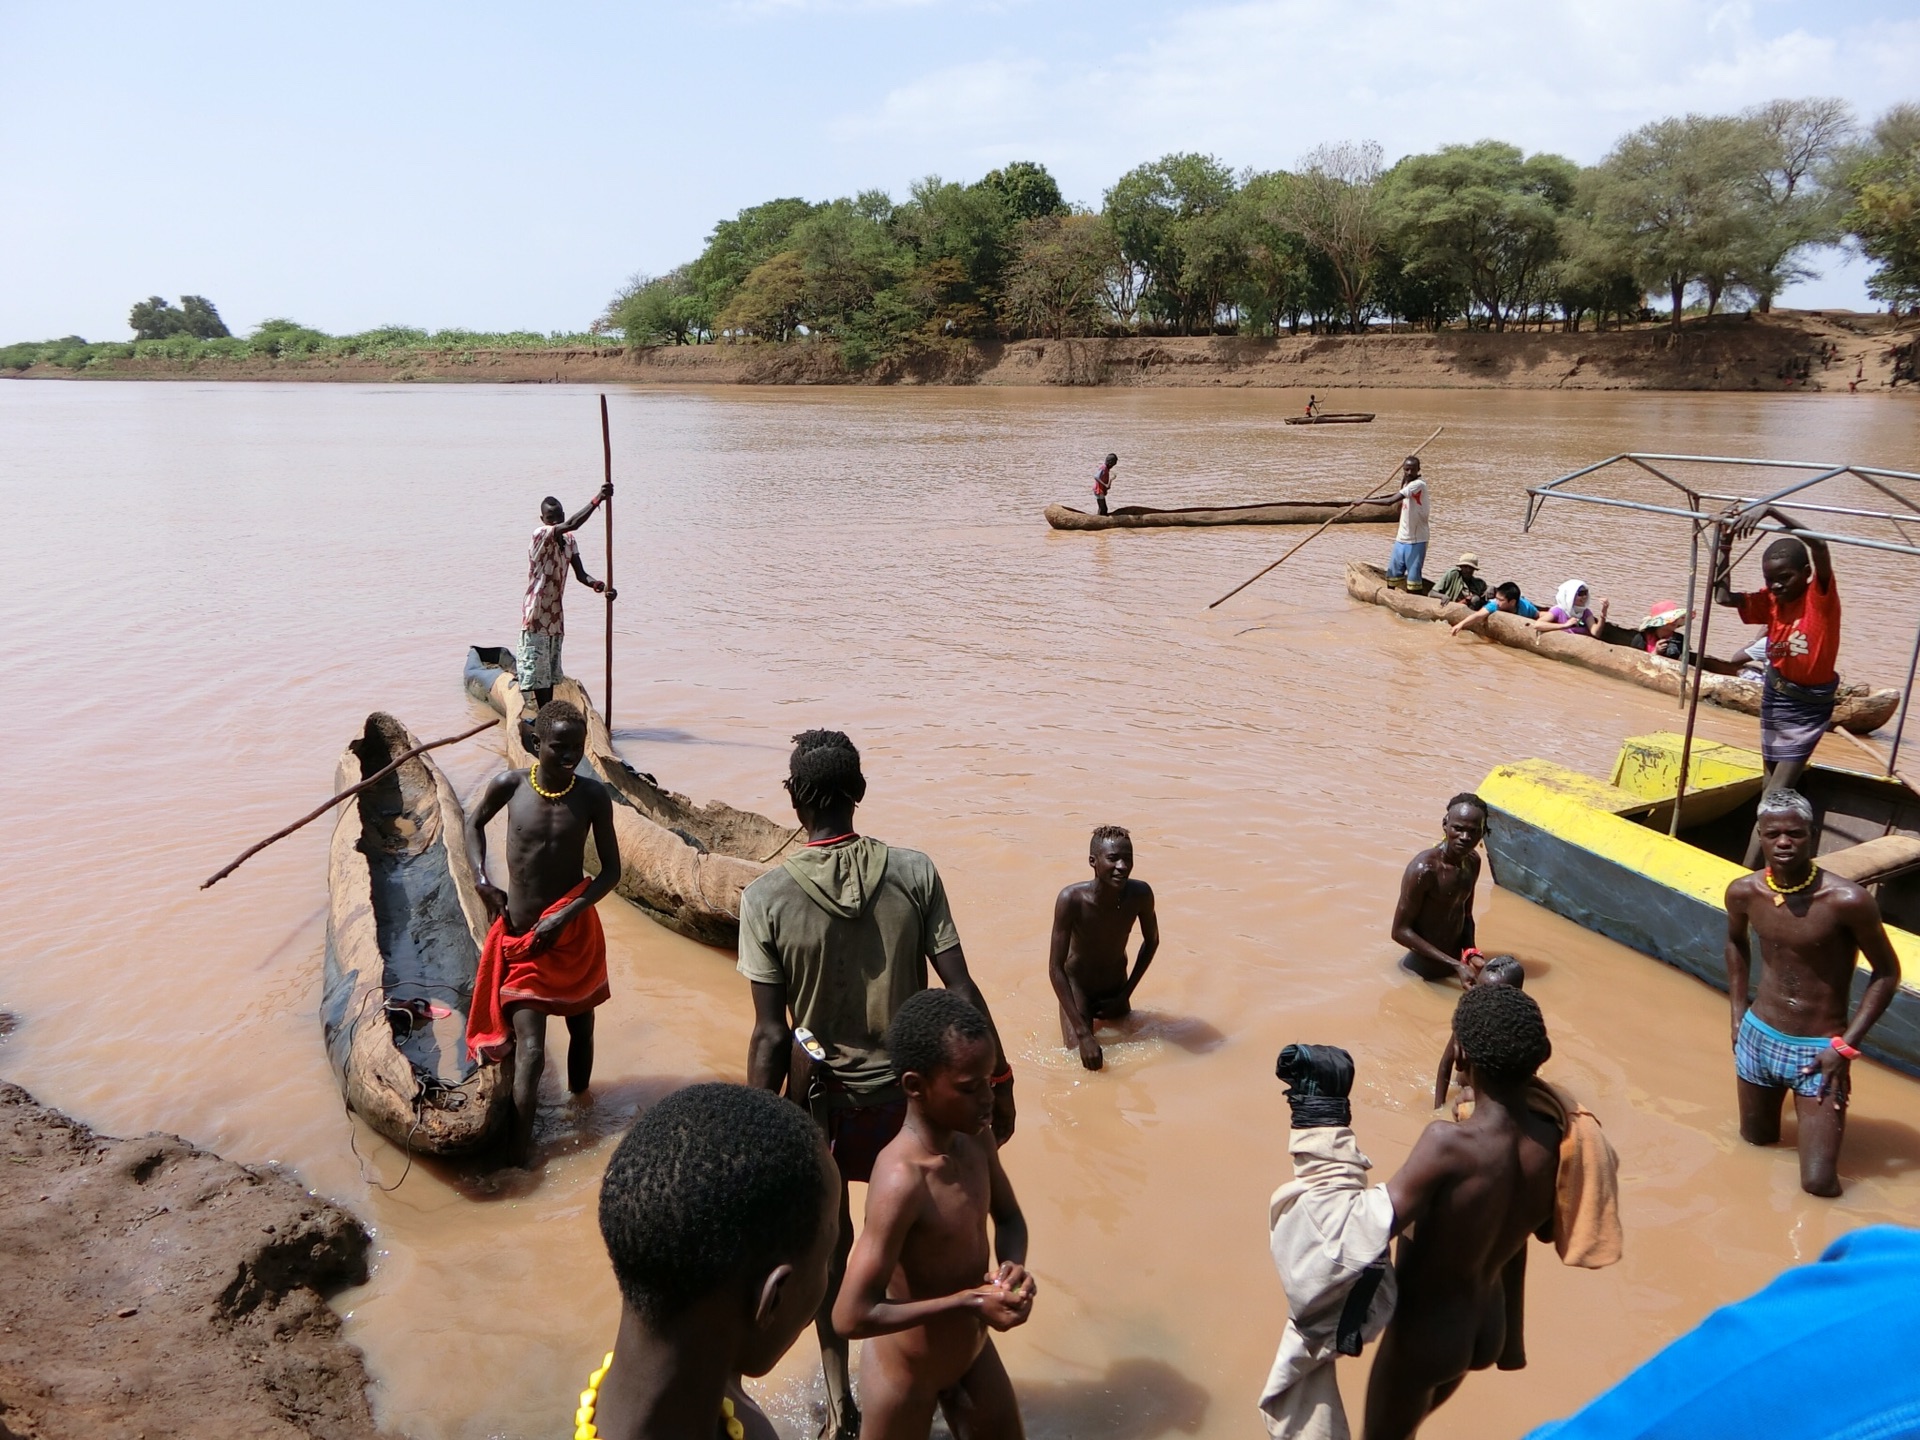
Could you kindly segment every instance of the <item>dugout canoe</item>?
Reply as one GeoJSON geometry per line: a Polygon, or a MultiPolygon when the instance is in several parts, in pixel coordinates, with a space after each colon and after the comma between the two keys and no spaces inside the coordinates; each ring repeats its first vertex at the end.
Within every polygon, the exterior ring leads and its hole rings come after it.
{"type": "MultiPolygon", "coordinates": [[[[464,1031],[480,949],[488,924],[464,847],[464,811],[432,757],[420,754],[340,808],[329,849],[329,906],[321,1012],[329,1059],[349,1107],[383,1136],[414,1153],[448,1157],[483,1149],[506,1133],[512,1093],[503,1067],[468,1062],[464,1031]],[[409,1002],[424,1002],[434,1010],[424,1016],[409,1010],[409,1002]]],[[[358,784],[419,743],[394,716],[375,711],[338,761],[336,790],[358,784]]]]}
{"type": "MultiPolygon", "coordinates": [[[[1536,758],[1496,767],[1476,790],[1490,808],[1486,846],[1494,882],[1582,926],[1665,962],[1725,992],[1726,886],[1748,872],[1740,863],[1753,824],[1764,773],[1760,754],[1750,749],[1694,738],[1678,837],[1669,835],[1683,736],[1664,732],[1626,739],[1609,782],[1536,758]]],[[[1815,762],[1798,783],[1816,810],[1818,864],[1874,891],[1904,975],[1893,1001],[1862,1047],[1874,1058],[1909,1074],[1920,1075],[1920,902],[1920,801],[1897,780],[1845,767],[1815,762]]],[[[1852,1004],[1857,1006],[1871,971],[1861,962],[1852,981],[1852,1004]]],[[[1715,1044],[1725,1045],[1726,1030],[1714,1029],[1715,1044]]]]}
{"type": "MultiPolygon", "coordinates": [[[[1517,615],[1496,613],[1476,632],[1497,643],[1570,664],[1669,695],[1679,696],[1685,672],[1679,662],[1648,654],[1628,644],[1633,632],[1614,625],[1605,626],[1606,639],[1537,630],[1517,615]]],[[[1380,567],[1351,560],[1347,566],[1347,591],[1355,599],[1383,606],[1407,618],[1454,623],[1471,613],[1465,605],[1392,589],[1380,567]]],[[[1856,733],[1866,734],[1889,722],[1899,707],[1900,691],[1843,682],[1834,716],[1835,725],[1856,733]]],[[[1707,703],[1757,717],[1760,712],[1762,682],[1709,673],[1702,677],[1701,698],[1707,703]]]]}
{"type": "Polygon", "coordinates": [[[1158,509],[1140,506],[1121,506],[1104,516],[1057,504],[1046,506],[1045,517],[1053,529],[1076,531],[1241,525],[1301,525],[1329,523],[1392,523],[1398,520],[1399,498],[1395,496],[1383,501],[1369,501],[1349,510],[1350,501],[1274,501],[1241,506],[1158,509]]]}
{"type": "Polygon", "coordinates": [[[1335,412],[1307,416],[1287,417],[1284,422],[1289,425],[1353,424],[1371,423],[1375,418],[1375,412],[1335,412]]]}
{"type": "MultiPolygon", "coordinates": [[[[665,927],[697,941],[721,947],[737,946],[740,893],[746,885],[805,842],[799,829],[715,800],[698,807],[686,796],[667,790],[620,758],[602,718],[577,680],[563,678],[553,695],[577,705],[588,718],[586,757],[580,771],[606,784],[614,796],[614,821],[621,854],[621,875],[615,890],[665,927]]],[[[508,764],[523,768],[533,761],[520,738],[521,693],[514,675],[514,652],[508,647],[474,646],[467,653],[463,680],[468,693],[500,714],[508,764]]],[[[598,856],[590,838],[585,856],[588,874],[599,874],[598,856]]]]}

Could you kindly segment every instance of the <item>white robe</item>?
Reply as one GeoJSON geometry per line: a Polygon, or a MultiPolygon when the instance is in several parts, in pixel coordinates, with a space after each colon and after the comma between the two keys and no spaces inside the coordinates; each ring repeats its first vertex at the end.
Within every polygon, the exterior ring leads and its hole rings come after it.
{"type": "MultiPolygon", "coordinates": [[[[1295,1178],[1275,1191],[1269,1203],[1270,1249],[1289,1302],[1290,1317],[1259,1403],[1270,1434],[1278,1440],[1349,1440],[1349,1428],[1335,1377],[1337,1331],[1348,1294],[1368,1266],[1385,1259],[1393,1228],[1393,1210],[1385,1186],[1367,1187],[1370,1160],[1360,1150],[1349,1126],[1293,1130],[1289,1146],[1295,1178]]],[[[1367,1308],[1361,1334],[1364,1341],[1376,1339],[1393,1313],[1398,1288],[1389,1263],[1367,1308]]]]}

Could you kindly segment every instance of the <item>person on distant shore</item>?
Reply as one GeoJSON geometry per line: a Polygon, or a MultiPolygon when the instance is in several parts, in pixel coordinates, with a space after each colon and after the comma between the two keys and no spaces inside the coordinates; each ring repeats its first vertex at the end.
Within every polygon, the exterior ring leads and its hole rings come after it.
{"type": "Polygon", "coordinates": [[[1569,631],[1597,638],[1601,637],[1610,607],[1610,600],[1602,597],[1597,611],[1589,607],[1589,588],[1583,580],[1569,579],[1562,584],[1556,593],[1556,602],[1546,615],[1535,618],[1532,622],[1535,629],[1543,631],[1569,631]]]}
{"type": "Polygon", "coordinates": [[[1107,500],[1113,481],[1113,473],[1118,463],[1117,454],[1110,453],[1096,474],[1093,489],[1099,514],[1104,516],[1109,514],[1107,500]]]}
{"type": "Polygon", "coordinates": [[[1130,833],[1120,826],[1102,825],[1092,832],[1088,857],[1094,878],[1063,887],[1056,900],[1050,945],[1049,976],[1059,1002],[1062,1043],[1076,1050],[1085,1069],[1100,1070],[1104,1056],[1095,1034],[1096,1022],[1123,1020],[1131,1013],[1131,999],[1158,948],[1159,934],[1153,894],[1147,883],[1130,878],[1135,858],[1130,833]],[[1136,920],[1141,929],[1141,945],[1130,976],[1126,947],[1136,920]]]}
{"type": "MultiPolygon", "coordinates": [[[[1439,1109],[1445,1105],[1450,1088],[1456,1081],[1461,1089],[1456,1102],[1456,1118],[1463,1118],[1463,1112],[1470,1111],[1473,1097],[1468,1067],[1460,1053],[1458,1040],[1451,1033],[1437,1070],[1432,1107],[1439,1109]]],[[[1510,955],[1497,955],[1487,959],[1478,972],[1477,984],[1483,986],[1504,986],[1515,989],[1524,988],[1524,969],[1520,961],[1510,955]]]]}
{"type": "MultiPolygon", "coordinates": [[[[540,504],[541,526],[533,534],[529,555],[529,578],[523,605],[522,629],[517,650],[517,677],[524,703],[543,708],[551,699],[554,687],[563,674],[561,659],[564,637],[563,593],[569,566],[585,586],[616,599],[618,593],[587,574],[572,535],[602,503],[612,498],[613,486],[606,482],[595,497],[569,518],[557,498],[548,495],[540,504]]],[[[530,723],[532,716],[523,715],[523,724],[530,723]]]]}
{"type": "Polygon", "coordinates": [[[1422,570],[1430,536],[1430,506],[1427,482],[1421,478],[1421,462],[1417,456],[1408,456],[1403,463],[1402,475],[1403,483],[1398,493],[1400,504],[1399,524],[1387,571],[1388,584],[1394,588],[1424,593],[1426,585],[1422,578],[1422,570]]]}
{"type": "Polygon", "coordinates": [[[1517,583],[1507,581],[1496,586],[1484,603],[1463,619],[1450,627],[1450,637],[1484,625],[1487,617],[1497,613],[1514,614],[1525,620],[1536,620],[1540,614],[1538,607],[1525,597],[1517,583]]]}
{"type": "Polygon", "coordinates": [[[818,1311],[838,1233],[838,1177],[818,1130],[793,1106],[761,1089],[710,1082],[675,1091],[644,1112],[618,1144],[602,1178],[598,1205],[599,1225],[623,1302],[614,1347],[588,1378],[571,1433],[607,1440],[668,1440],[687,1435],[723,1435],[736,1440],[776,1440],[777,1430],[741,1385],[741,1375],[760,1377],[772,1369],[818,1311]]]}
{"type": "MultiPolygon", "coordinates": [[[[1737,608],[1743,622],[1767,625],[1769,645],[1761,712],[1762,755],[1766,770],[1762,793],[1796,787],[1820,739],[1830,726],[1838,695],[1837,657],[1841,630],[1841,606],[1827,544],[1797,532],[1773,541],[1761,557],[1766,589],[1749,593],[1732,592],[1730,566],[1715,577],[1715,603],[1737,608]]],[[[1727,523],[1728,543],[1752,532],[1762,518],[1771,518],[1792,532],[1802,528],[1778,508],[1770,507],[1736,512],[1727,523]]],[[[1760,863],[1761,841],[1757,823],[1744,858],[1750,870],[1760,863]]]]}
{"type": "Polygon", "coordinates": [[[1742,1139],[1754,1145],[1774,1145],[1780,1138],[1781,1104],[1788,1089],[1795,1094],[1802,1189],[1813,1195],[1832,1197],[1842,1193],[1836,1170],[1850,1089],[1850,1063],[1897,990],[1902,972],[1873,896],[1861,886],[1822,870],[1814,861],[1814,816],[1811,804],[1794,790],[1774,790],[1760,801],[1758,825],[1767,864],[1762,871],[1733,880],[1724,895],[1728,919],[1725,953],[1742,1139]],[[1872,976],[1849,1022],[1850,986],[1861,954],[1871,966],[1872,976]],[[1762,968],[1760,988],[1749,1009],[1750,936],[1758,936],[1762,968]]]}
{"type": "MultiPolygon", "coordinates": [[[[784,1086],[823,1129],[842,1178],[842,1232],[817,1327],[828,1394],[827,1440],[853,1440],[861,1428],[849,1381],[847,1340],[833,1329],[832,1311],[853,1239],[848,1183],[870,1181],[876,1157],[905,1123],[908,1104],[886,1047],[886,1029],[907,1000],[927,989],[929,962],[945,987],[972,1004],[992,1024],[985,1002],[970,975],[939,873],[928,856],[857,834],[853,814],[867,792],[859,751],[840,731],[810,730],[795,737],[786,788],[808,839],[806,847],[748,885],[741,897],[738,970],[751,982],[755,1019],[748,1056],[748,1083],[777,1092],[784,1086]],[[796,1038],[814,1061],[802,1075],[791,1073],[796,1038]]],[[[995,1038],[992,1083],[995,1135],[1002,1143],[1011,1137],[1015,1120],[1012,1071],[995,1038]]]]}
{"type": "Polygon", "coordinates": [[[1448,569],[1431,593],[1435,598],[1445,602],[1457,602],[1477,607],[1484,603],[1488,592],[1487,582],[1478,575],[1479,562],[1476,553],[1468,552],[1460,555],[1454,566],[1448,569]]]}
{"type": "Polygon", "coordinates": [[[991,1126],[997,1043],[986,1017],[953,990],[927,990],[902,1004],[887,1033],[887,1048],[908,1104],[906,1125],[878,1156],[868,1191],[865,1223],[851,1255],[832,1317],[840,1333],[867,1341],[862,1364],[863,1440],[926,1440],[937,1408],[945,1414],[951,1434],[970,1440],[1018,1440],[1025,1434],[1013,1388],[988,1331],[1017,1328],[1029,1318],[1037,1287],[1026,1269],[1028,1227],[1000,1161],[991,1126]]]}
{"type": "Polygon", "coordinates": [[[1486,834],[1488,807],[1477,795],[1469,792],[1453,796],[1444,813],[1442,842],[1415,855],[1405,869],[1390,929],[1391,939],[1406,950],[1400,965],[1422,978],[1432,980],[1457,978],[1469,989],[1476,983],[1480,953],[1475,947],[1474,892],[1480,870],[1478,848],[1486,834]]]}
{"type": "Polygon", "coordinates": [[[1523,1306],[1527,1239],[1554,1239],[1562,1128],[1528,1102],[1530,1083],[1553,1051],[1539,1006],[1520,989],[1487,984],[1467,991],[1456,1007],[1451,1028],[1476,1098],[1471,1116],[1462,1121],[1436,1120],[1425,1129],[1401,1169],[1387,1182],[1398,1243],[1393,1269],[1398,1288],[1397,1306],[1380,1339],[1366,1394],[1364,1440],[1407,1440],[1473,1369],[1524,1367],[1523,1306]]]}
{"type": "Polygon", "coordinates": [[[514,1118],[508,1149],[509,1163],[530,1168],[539,1089],[545,1066],[548,1016],[565,1017],[569,1038],[566,1078],[570,1094],[583,1094],[590,1084],[594,1051],[594,1009],[610,997],[604,934],[594,905],[612,891],[622,870],[609,793],[599,781],[575,774],[586,747],[586,719],[573,704],[560,700],[542,708],[533,725],[538,757],[528,771],[508,770],[490,779],[466,822],[465,841],[478,892],[492,920],[479,961],[468,1016],[466,1045],[470,1057],[511,1063],[514,1118]],[[509,887],[504,892],[488,878],[486,826],[500,809],[506,808],[509,887]],[[591,832],[601,868],[590,882],[583,872],[584,844],[591,832]]]}

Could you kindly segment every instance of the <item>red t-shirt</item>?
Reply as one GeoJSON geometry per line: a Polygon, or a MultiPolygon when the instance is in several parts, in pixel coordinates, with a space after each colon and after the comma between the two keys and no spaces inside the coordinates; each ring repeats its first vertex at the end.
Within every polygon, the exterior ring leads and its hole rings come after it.
{"type": "Polygon", "coordinates": [[[1738,595],[1738,612],[1744,622],[1768,626],[1770,664],[1785,680],[1804,686],[1823,686],[1836,681],[1841,612],[1836,581],[1830,580],[1823,591],[1816,575],[1798,600],[1781,604],[1769,590],[1738,595]]]}
{"type": "Polygon", "coordinates": [[[1110,473],[1109,468],[1104,463],[1099,469],[1096,475],[1092,492],[1097,496],[1106,496],[1110,490],[1110,473]]]}

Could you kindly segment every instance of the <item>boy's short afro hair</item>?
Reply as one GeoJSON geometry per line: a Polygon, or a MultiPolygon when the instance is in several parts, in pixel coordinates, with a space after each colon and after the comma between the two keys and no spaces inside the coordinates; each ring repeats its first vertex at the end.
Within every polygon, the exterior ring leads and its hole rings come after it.
{"type": "Polygon", "coordinates": [[[825,1169],[818,1129],[802,1109],[768,1091],[733,1084],[705,1083],[677,1090],[642,1115],[622,1139],[605,1171],[600,1192],[599,1223],[622,1296],[648,1325],[660,1327],[724,1283],[797,1259],[811,1245],[821,1222],[825,1169]]]}
{"type": "Polygon", "coordinates": [[[1763,560],[1781,560],[1797,568],[1808,568],[1811,564],[1811,558],[1806,544],[1797,537],[1789,535],[1774,540],[1763,553],[1763,560]]]}
{"type": "Polygon", "coordinates": [[[578,707],[566,700],[553,700],[540,708],[533,721],[533,729],[536,736],[543,741],[558,726],[569,723],[581,727],[583,734],[586,728],[585,717],[578,707]]]}
{"type": "Polygon", "coordinates": [[[927,1077],[951,1061],[950,1035],[967,1041],[988,1038],[991,1032],[985,1017],[967,1000],[950,990],[942,988],[925,990],[908,999],[897,1012],[886,1034],[886,1043],[896,1077],[903,1080],[909,1071],[927,1077]]]}
{"type": "Polygon", "coordinates": [[[843,800],[858,804],[865,798],[866,786],[858,749],[844,732],[815,729],[794,736],[794,749],[790,758],[788,790],[794,801],[814,807],[821,807],[843,800]]]}
{"type": "Polygon", "coordinates": [[[1464,994],[1453,1013],[1452,1029],[1460,1053],[1488,1078],[1512,1083],[1526,1081],[1551,1057],[1552,1049],[1539,1004],[1522,990],[1495,984],[1475,987],[1464,994]]]}
{"type": "Polygon", "coordinates": [[[1131,833],[1124,827],[1116,825],[1100,825],[1092,831],[1090,839],[1090,852],[1095,851],[1104,843],[1110,841],[1125,841],[1131,843],[1131,833]]]}

